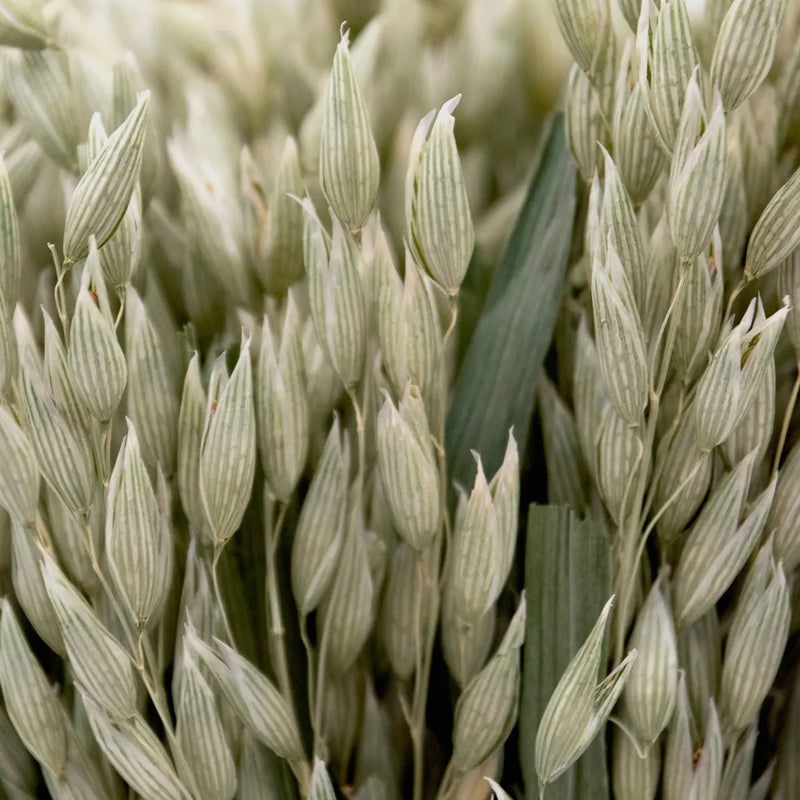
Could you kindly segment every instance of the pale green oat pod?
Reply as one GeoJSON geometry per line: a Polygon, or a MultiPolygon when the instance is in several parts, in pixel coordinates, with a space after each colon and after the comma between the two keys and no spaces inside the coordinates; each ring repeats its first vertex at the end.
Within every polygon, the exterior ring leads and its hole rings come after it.
{"type": "Polygon", "coordinates": [[[389,256],[379,260],[378,268],[382,271],[379,282],[377,325],[383,363],[396,393],[401,393],[409,381],[415,383],[425,397],[435,377],[440,355],[442,334],[435,297],[428,278],[422,273],[408,248],[405,250],[405,275],[402,283],[389,256]]]}
{"type": "Polygon", "coordinates": [[[47,155],[63,168],[74,171],[78,165],[76,149],[81,137],[72,89],[65,69],[63,55],[55,50],[44,50],[39,52],[28,51],[21,53],[18,60],[6,59],[4,74],[9,94],[14,104],[16,112],[24,123],[29,134],[47,155]]]}
{"type": "Polygon", "coordinates": [[[612,743],[612,764],[611,768],[612,786],[615,800],[655,800],[661,769],[661,759],[660,748],[657,744],[646,749],[644,757],[640,756],[628,733],[618,727],[614,729],[612,743]]]}
{"type": "Polygon", "coordinates": [[[748,410],[738,420],[737,424],[720,448],[727,465],[731,467],[740,461],[751,451],[756,450],[756,462],[761,461],[767,452],[773,432],[776,408],[775,402],[776,382],[774,361],[770,361],[760,380],[758,388],[748,410]]]}
{"type": "Polygon", "coordinates": [[[790,614],[790,598],[783,567],[771,561],[768,569],[755,579],[758,584],[745,587],[733,618],[724,654],[720,687],[720,712],[725,725],[736,731],[744,729],[754,721],[778,671],[789,632],[790,614]]]}
{"type": "Polygon", "coordinates": [[[457,702],[453,726],[453,763],[462,772],[466,772],[479,765],[499,746],[504,742],[516,722],[519,697],[520,667],[520,649],[524,641],[526,610],[525,596],[523,592],[520,603],[497,650],[485,667],[469,683],[457,702]]]}
{"type": "Polygon", "coordinates": [[[327,757],[337,763],[349,763],[358,737],[365,675],[356,666],[339,676],[334,675],[326,676],[326,684],[322,699],[320,736],[325,742],[328,749],[327,757]]]}
{"type": "Polygon", "coordinates": [[[720,625],[716,610],[713,606],[708,612],[695,622],[681,629],[678,633],[678,653],[682,677],[684,681],[694,725],[701,730],[707,722],[707,699],[717,695],[721,665],[722,653],[720,625]]]}
{"type": "Polygon", "coordinates": [[[364,224],[374,204],[380,176],[380,163],[365,102],[352,68],[349,51],[349,32],[344,29],[334,57],[325,103],[322,108],[322,124],[319,155],[320,183],[331,210],[342,224],[354,231],[364,224]]]}
{"type": "Polygon", "coordinates": [[[581,318],[578,326],[575,349],[575,364],[573,372],[573,404],[578,435],[584,461],[592,474],[596,476],[596,447],[597,435],[603,415],[604,407],[608,402],[602,382],[597,351],[589,330],[585,313],[581,318]]]}
{"type": "Polygon", "coordinates": [[[397,408],[387,393],[377,421],[377,441],[378,463],[386,498],[399,534],[412,548],[422,551],[430,544],[438,528],[440,517],[439,480],[432,442],[423,403],[418,388],[408,383],[397,408]]]}
{"type": "Polygon", "coordinates": [[[773,546],[776,560],[782,562],[784,569],[790,573],[800,562],[800,445],[795,445],[783,463],[779,472],[775,494],[766,525],[766,531],[774,531],[773,546]]]}
{"type": "Polygon", "coordinates": [[[621,177],[634,204],[641,204],[648,196],[665,166],[665,159],[651,128],[647,114],[645,93],[640,83],[636,83],[632,90],[628,91],[627,82],[627,64],[619,79],[623,90],[618,93],[616,105],[613,130],[614,156],[621,177]]]}
{"type": "Polygon", "coordinates": [[[35,797],[38,780],[38,772],[35,761],[21,740],[4,709],[0,709],[0,778],[6,787],[10,784],[17,788],[19,795],[19,800],[30,800],[35,797]]]}
{"type": "Polygon", "coordinates": [[[682,301],[676,310],[677,316],[673,360],[677,368],[687,381],[696,379],[701,369],[707,362],[708,354],[713,348],[721,326],[723,295],[722,242],[718,228],[714,233],[711,255],[703,253],[684,268],[689,270],[682,301]]]}
{"type": "MultiPolygon", "coordinates": [[[[141,254],[142,238],[142,204],[140,184],[136,182],[126,209],[116,229],[106,243],[99,249],[98,256],[103,275],[108,284],[120,294],[137,269],[141,254]]],[[[107,142],[108,138],[102,124],[99,112],[94,112],[90,124],[86,155],[89,163],[98,155],[107,142]]],[[[124,121],[124,115],[120,122],[124,121]]]]}
{"type": "Polygon", "coordinates": [[[102,423],[109,423],[119,404],[126,385],[128,373],[124,354],[118,342],[105,288],[99,267],[98,253],[93,236],[90,241],[90,251],[83,270],[80,288],[70,326],[70,332],[67,350],[67,363],[73,390],[86,412],[102,423]]]}
{"type": "Polygon", "coordinates": [[[310,309],[318,341],[324,349],[343,384],[350,386],[358,382],[363,369],[366,345],[366,311],[363,287],[358,264],[361,257],[353,237],[334,218],[332,238],[328,236],[317,216],[310,199],[303,200],[304,217],[304,259],[309,288],[310,309]]]}
{"type": "Polygon", "coordinates": [[[682,676],[678,686],[677,703],[667,740],[664,763],[662,792],[665,800],[701,800],[718,797],[724,754],[717,715],[713,700],[707,699],[708,710],[705,737],[702,747],[695,751],[693,744],[692,729],[689,708],[684,680],[682,676]]]}
{"type": "MultiPolygon", "coordinates": [[[[38,634],[51,649],[63,657],[66,651],[59,624],[42,576],[43,550],[32,531],[12,520],[11,527],[12,584],[17,601],[38,634]]],[[[46,538],[46,532],[40,531],[40,539],[46,538]]]]}
{"type": "Polygon", "coordinates": [[[292,761],[302,761],[305,755],[299,731],[291,709],[276,687],[247,660],[219,640],[215,640],[216,651],[190,631],[187,644],[218,682],[223,693],[238,715],[247,725],[256,737],[280,757],[292,761]]]}
{"type": "Polygon", "coordinates": [[[460,94],[443,104],[435,118],[432,111],[419,123],[412,142],[406,181],[406,219],[409,235],[409,243],[418,261],[450,297],[457,295],[467,270],[474,245],[474,231],[464,177],[453,131],[455,121],[452,113],[460,99],[460,94]]]}
{"type": "Polygon", "coordinates": [[[592,270],[591,287],[597,352],[600,374],[608,397],[618,414],[633,428],[641,423],[648,398],[648,367],[644,334],[629,283],[613,247],[609,247],[606,266],[595,260],[592,270]]]}
{"type": "Polygon", "coordinates": [[[164,353],[164,349],[155,326],[139,296],[132,287],[128,287],[126,297],[125,348],[128,365],[128,414],[136,426],[144,458],[150,466],[160,465],[168,477],[175,473],[179,411],[173,391],[173,385],[164,353]]]}
{"type": "Polygon", "coordinates": [[[742,345],[740,329],[735,327],[716,352],[698,382],[694,400],[691,406],[697,445],[702,452],[710,452],[718,445],[723,443],[731,433],[736,423],[741,403],[742,387],[741,362],[742,356],[742,345]]]}
{"type": "Polygon", "coordinates": [[[756,91],[769,72],[773,59],[780,29],[785,15],[787,3],[783,0],[736,0],[730,6],[721,23],[713,53],[710,71],[711,81],[719,89],[726,114],[730,113],[756,91]]]}
{"type": "Polygon", "coordinates": [[[302,279],[304,271],[303,256],[303,213],[291,196],[301,196],[305,192],[295,139],[288,136],[277,169],[268,209],[269,228],[266,261],[260,265],[261,280],[268,292],[281,295],[287,292],[291,285],[302,279]]]}
{"type": "Polygon", "coordinates": [[[597,486],[608,510],[614,520],[618,521],[624,517],[626,505],[629,502],[635,478],[642,464],[642,444],[636,428],[631,428],[629,424],[619,416],[609,403],[605,408],[596,433],[596,457],[595,466],[597,486]]]}
{"type": "Polygon", "coordinates": [[[354,488],[349,492],[347,528],[338,564],[329,595],[322,608],[323,635],[328,637],[326,654],[328,667],[334,676],[342,677],[354,663],[366,641],[372,627],[375,596],[364,540],[364,526],[362,500],[359,492],[354,488]]]}
{"type": "Polygon", "coordinates": [[[742,147],[738,137],[728,134],[728,149],[726,165],[726,182],[722,207],[718,222],[722,243],[723,263],[730,276],[733,268],[741,263],[749,228],[748,198],[742,161],[742,147]]]}
{"type": "Polygon", "coordinates": [[[67,730],[65,722],[65,713],[59,702],[58,697],[28,644],[9,600],[2,599],[2,621],[0,625],[0,682],[7,712],[24,744],[38,761],[58,774],[63,768],[67,758],[67,730]]]}
{"type": "Polygon", "coordinates": [[[686,88],[700,60],[693,41],[689,14],[684,0],[663,0],[657,22],[656,30],[651,42],[647,15],[640,20],[637,32],[637,48],[640,52],[640,81],[647,99],[646,110],[659,143],[666,153],[672,152],[683,111],[686,88]]]}
{"type": "MultiPolygon", "coordinates": [[[[431,613],[435,608],[431,594],[432,585],[422,578],[423,565],[418,562],[419,554],[403,542],[399,542],[395,548],[388,565],[388,573],[381,601],[378,632],[393,672],[400,680],[409,680],[415,671],[417,655],[427,638],[431,625],[436,625],[431,613]]],[[[442,625],[443,637],[448,626],[442,625]]]]}
{"type": "Polygon", "coordinates": [[[698,81],[698,73],[695,72],[688,84],[683,111],[677,131],[670,171],[668,213],[671,234],[682,262],[690,262],[702,253],[710,242],[721,211],[724,196],[727,153],[725,116],[719,97],[715,95],[713,109],[709,117],[706,113],[698,81]]]}
{"type": "Polygon", "coordinates": [[[565,42],[577,64],[590,79],[596,79],[609,56],[608,49],[608,40],[613,35],[611,27],[611,10],[608,0],[566,0],[553,4],[557,21],[565,42]]]}
{"type": "Polygon", "coordinates": [[[95,476],[93,457],[84,431],[75,428],[70,419],[58,409],[36,367],[30,364],[23,366],[21,373],[20,390],[27,428],[41,473],[47,482],[57,491],[72,510],[85,515],[92,504],[95,476]]]}
{"type": "Polygon", "coordinates": [[[745,563],[761,535],[775,490],[775,480],[759,495],[745,519],[739,523],[746,499],[755,456],[755,451],[746,457],[716,488],[704,506],[689,534],[674,576],[674,612],[677,625],[682,627],[696,621],[708,611],[731,584],[745,563]]]}
{"type": "Polygon", "coordinates": [[[8,408],[0,404],[0,449],[4,454],[4,466],[0,474],[0,506],[6,509],[13,518],[23,525],[32,524],[36,517],[40,482],[39,471],[32,443],[25,431],[21,428],[8,408]]]}
{"type": "Polygon", "coordinates": [[[206,523],[200,493],[200,459],[203,431],[207,404],[207,400],[200,373],[199,354],[194,352],[187,368],[183,386],[177,429],[177,479],[181,503],[190,525],[190,529],[196,534],[201,534],[206,523]]]}
{"type": "Polygon", "coordinates": [[[628,646],[636,649],[639,654],[623,693],[625,707],[634,731],[645,748],[651,749],[661,733],[668,725],[673,713],[678,683],[678,662],[677,639],[670,608],[661,589],[661,577],[653,585],[639,611],[628,646]]]}
{"type": "Polygon", "coordinates": [[[456,614],[468,625],[476,624],[494,604],[501,590],[504,577],[497,514],[479,456],[473,452],[477,465],[476,478],[461,523],[455,530],[452,547],[452,579],[451,588],[456,614]]]}
{"type": "MultiPolygon", "coordinates": [[[[136,106],[138,94],[147,88],[132,52],[127,52],[113,64],[112,87],[112,124],[115,128],[122,124],[132,109],[136,106]]],[[[156,126],[152,116],[148,122],[145,138],[140,179],[144,205],[148,205],[158,181],[162,158],[159,148],[156,126]]]]}
{"type": "Polygon", "coordinates": [[[745,271],[745,277],[750,280],[760,277],[778,265],[800,246],[800,168],[777,191],[761,214],[753,229],[747,248],[745,271]]]}
{"type": "Polygon", "coordinates": [[[478,622],[470,626],[465,624],[457,615],[453,598],[452,581],[448,579],[443,590],[442,605],[441,643],[444,658],[453,679],[463,690],[484,665],[490,650],[495,633],[497,612],[496,605],[491,607],[478,622]]]}
{"type": "Polygon", "coordinates": [[[161,743],[145,720],[138,713],[120,721],[110,719],[101,707],[89,700],[86,704],[88,718],[92,733],[103,754],[122,777],[144,800],[184,800],[191,796],[176,774],[172,761],[161,743]]]}
{"type": "MultiPolygon", "coordinates": [[[[48,517],[50,521],[50,532],[61,562],[70,578],[84,590],[89,591],[94,586],[96,579],[87,545],[88,532],[86,522],[67,507],[58,493],[46,484],[45,494],[48,517]]],[[[94,541],[96,553],[101,548],[101,541],[94,541]]],[[[98,506],[93,506],[92,512],[97,513],[98,506]]]]}
{"type": "Polygon", "coordinates": [[[102,709],[103,714],[116,722],[130,720],[136,713],[136,691],[131,660],[123,648],[101,623],[94,611],[67,580],[51,557],[45,556],[42,570],[45,586],[56,614],[76,683],[82,692],[102,709]]]}
{"type": "Polygon", "coordinates": [[[255,389],[255,405],[262,467],[271,492],[284,503],[288,501],[304,469],[308,450],[310,422],[305,370],[301,337],[301,324],[298,310],[291,292],[286,303],[282,332],[279,344],[275,341],[269,318],[265,315],[262,322],[262,337],[256,372],[255,389]]]}
{"type": "Polygon", "coordinates": [[[308,800],[335,800],[335,795],[333,787],[324,762],[320,758],[315,757],[308,796],[308,800]]]}
{"type": "Polygon", "coordinates": [[[75,430],[87,433],[93,426],[93,422],[88,416],[83,404],[79,400],[73,384],[73,379],[68,363],[67,350],[54,322],[47,312],[43,310],[44,330],[44,342],[43,375],[45,384],[55,404],[75,430]]]}
{"type": "Polygon", "coordinates": [[[94,236],[99,247],[103,246],[113,234],[124,215],[139,177],[150,94],[144,91],[139,96],[136,106],[127,118],[111,135],[99,154],[91,163],[75,189],[66,217],[63,248],[65,263],[73,263],[89,255],[89,237],[94,236]]]}
{"type": "Polygon", "coordinates": [[[737,419],[737,424],[748,411],[762,385],[764,376],[774,362],[773,355],[788,313],[788,308],[785,304],[767,318],[759,297],[752,301],[750,310],[746,313],[740,326],[743,330],[742,340],[744,344],[742,355],[742,394],[737,419]]]}
{"type": "Polygon", "coordinates": [[[0,288],[4,308],[3,313],[10,320],[15,306],[20,294],[21,278],[21,259],[19,226],[12,188],[4,158],[0,153],[0,288]]]}
{"type": "Polygon", "coordinates": [[[641,314],[645,306],[647,283],[644,252],[641,240],[639,224],[635,212],[633,202],[624,185],[614,160],[604,148],[604,183],[601,216],[603,235],[603,240],[612,242],[626,277],[629,281],[635,305],[641,314]]]}
{"type": "Polygon", "coordinates": [[[637,656],[636,650],[631,650],[619,665],[599,684],[597,678],[601,665],[603,643],[613,600],[613,596],[606,604],[585,642],[569,663],[553,693],[542,716],[536,736],[535,753],[535,766],[541,792],[583,754],[609,716],[629,677],[637,656]]]}
{"type": "Polygon", "coordinates": [[[577,65],[573,65],[570,71],[566,90],[564,118],[566,139],[581,176],[587,183],[591,181],[599,165],[597,142],[605,140],[605,130],[603,117],[592,86],[587,76],[577,65]]]}
{"type": "Polygon", "coordinates": [[[758,737],[758,727],[754,724],[747,731],[739,742],[732,757],[726,760],[723,772],[718,796],[727,800],[748,800],[750,789],[750,781],[753,770],[753,766],[756,742],[758,737]]]}
{"type": "Polygon", "coordinates": [[[105,543],[107,561],[115,584],[138,626],[144,625],[159,602],[158,565],[162,555],[160,545],[161,536],[159,514],[155,495],[140,449],[136,430],[132,422],[128,420],[127,434],[121,446],[109,483],[106,505],[105,543]]]}
{"type": "MultiPolygon", "coordinates": [[[[191,654],[187,654],[182,663],[183,674],[181,694],[177,714],[176,737],[189,774],[181,776],[187,785],[194,786],[204,800],[232,800],[236,791],[236,770],[229,742],[217,711],[214,694],[191,654]]],[[[178,773],[183,773],[179,762],[178,773]]]]}
{"type": "Polygon", "coordinates": [[[692,758],[693,752],[690,711],[685,681],[685,677],[681,674],[678,685],[675,712],[672,719],[666,743],[663,772],[664,776],[662,792],[665,800],[683,800],[688,797],[692,785],[693,769],[692,758]]]}
{"type": "Polygon", "coordinates": [[[306,615],[317,607],[327,592],[335,573],[344,539],[347,514],[347,490],[350,462],[347,440],[342,441],[339,421],[337,416],[330,429],[321,457],[302,506],[292,543],[291,568],[292,591],[301,615],[306,615]]]}
{"type": "Polygon", "coordinates": [[[213,399],[214,393],[209,389],[210,402],[207,412],[201,447],[199,475],[200,495],[208,532],[215,546],[219,548],[227,542],[239,527],[251,495],[256,463],[256,424],[253,397],[253,383],[250,353],[250,340],[243,337],[238,361],[218,400],[213,399]]]}
{"type": "Polygon", "coordinates": [[[694,763],[694,751],[691,752],[688,766],[691,773],[691,787],[689,793],[686,797],[690,800],[703,800],[707,798],[720,797],[719,792],[725,755],[725,751],[716,708],[713,700],[709,700],[709,710],[705,736],[698,761],[694,763]]]}

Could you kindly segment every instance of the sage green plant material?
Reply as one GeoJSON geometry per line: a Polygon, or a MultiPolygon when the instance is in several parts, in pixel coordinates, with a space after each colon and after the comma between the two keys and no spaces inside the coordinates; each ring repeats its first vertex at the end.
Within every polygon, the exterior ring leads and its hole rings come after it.
{"type": "MultiPolygon", "coordinates": [[[[796,468],[796,403],[800,387],[795,311],[798,186],[797,131],[786,137],[796,113],[785,100],[796,95],[799,9],[794,3],[739,0],[695,4],[685,1],[588,3],[568,0],[558,4],[559,24],[574,61],[565,98],[568,145],[586,183],[582,238],[573,249],[550,373],[560,405],[543,391],[542,426],[561,420],[562,436],[542,429],[548,466],[556,474],[549,500],[567,498],[607,535],[612,553],[612,660],[603,669],[619,664],[632,647],[640,651],[615,717],[611,786],[615,796],[714,797],[772,796],[770,771],[754,775],[753,740],[765,752],[777,749],[783,723],[770,714],[771,697],[786,697],[797,659],[786,633],[786,581],[796,567],[794,485],[796,468]],[[590,479],[583,498],[564,477],[566,463],[590,479]],[[613,95],[608,95],[608,75],[616,75],[613,95]],[[628,27],[613,23],[618,11],[628,27]]],[[[542,770],[556,762],[541,755],[542,770]]]]}
{"type": "Polygon", "coordinates": [[[119,0],[0,0],[4,101],[0,106],[0,794],[12,800],[334,800],[480,800],[502,798],[733,800],[794,797],[797,695],[798,440],[800,251],[800,4],[791,0],[575,0],[217,0],[201,3],[119,0]]]}
{"type": "Polygon", "coordinates": [[[561,117],[555,117],[551,123],[550,132],[525,201],[503,257],[495,272],[482,315],[464,359],[455,385],[447,422],[447,448],[450,472],[455,480],[465,483],[472,470],[470,448],[480,453],[486,470],[494,471],[501,462],[508,429],[513,426],[517,441],[526,441],[538,375],[554,325],[570,244],[574,206],[574,171],[570,168],[566,151],[561,117]]]}
{"type": "MultiPolygon", "coordinates": [[[[545,708],[564,670],[587,636],[608,596],[610,555],[603,533],[587,521],[582,521],[566,507],[532,505],[529,510],[527,524],[526,584],[530,593],[524,656],[520,728],[521,761],[530,795],[536,797],[537,779],[532,758],[525,756],[533,753],[537,734],[545,708]]],[[[547,787],[546,797],[567,799],[592,798],[602,800],[610,796],[605,744],[601,736],[593,742],[583,757],[562,776],[547,787]]]]}

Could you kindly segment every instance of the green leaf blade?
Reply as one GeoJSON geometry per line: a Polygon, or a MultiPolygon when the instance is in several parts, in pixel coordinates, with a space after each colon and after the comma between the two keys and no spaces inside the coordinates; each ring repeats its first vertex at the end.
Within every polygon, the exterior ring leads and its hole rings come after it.
{"type": "Polygon", "coordinates": [[[475,471],[470,449],[479,451],[487,471],[495,471],[501,463],[509,428],[514,426],[517,441],[526,441],[535,398],[536,381],[551,339],[561,298],[570,249],[575,208],[575,174],[566,145],[561,115],[554,119],[537,169],[504,255],[495,272],[486,302],[454,387],[446,429],[449,475],[453,479],[467,486],[475,471]]]}

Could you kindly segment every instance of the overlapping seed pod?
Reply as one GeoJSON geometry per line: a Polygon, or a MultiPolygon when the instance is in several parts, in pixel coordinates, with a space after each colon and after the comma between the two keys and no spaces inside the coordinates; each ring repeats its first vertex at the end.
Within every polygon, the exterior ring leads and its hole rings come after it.
{"type": "Polygon", "coordinates": [[[474,231],[464,177],[453,131],[455,120],[452,113],[460,99],[459,95],[444,103],[436,115],[432,111],[419,123],[411,145],[405,192],[406,221],[409,233],[409,242],[416,258],[449,296],[456,296],[467,271],[474,244],[474,231]]]}
{"type": "Polygon", "coordinates": [[[285,503],[294,489],[305,465],[309,439],[309,413],[305,369],[302,350],[300,320],[297,308],[291,294],[287,302],[283,327],[279,346],[274,340],[269,321],[265,316],[262,327],[262,338],[255,379],[255,403],[262,466],[272,493],[285,503]]]}
{"type": "Polygon", "coordinates": [[[651,748],[668,724],[673,714],[678,680],[678,659],[677,640],[670,608],[662,591],[660,578],[652,587],[639,611],[630,639],[630,646],[638,651],[639,655],[623,692],[625,707],[632,726],[640,742],[647,748],[651,748]]]}
{"type": "Polygon", "coordinates": [[[2,620],[0,624],[0,681],[6,708],[17,732],[27,747],[40,763],[57,773],[63,769],[67,756],[67,732],[64,713],[41,666],[30,649],[10,602],[6,598],[2,602],[2,620]]]}
{"type": "Polygon", "coordinates": [[[131,660],[123,648],[101,623],[94,611],[70,584],[52,559],[46,556],[42,569],[46,589],[54,609],[76,681],[82,692],[98,706],[104,716],[118,722],[129,720],[136,714],[136,691],[131,660]]]}
{"type": "Polygon", "coordinates": [[[256,424],[253,398],[254,392],[249,339],[243,339],[236,366],[216,401],[214,392],[209,389],[210,402],[207,411],[201,446],[199,472],[200,496],[210,538],[216,547],[221,547],[235,532],[240,524],[251,494],[256,462],[256,424]]]}
{"type": "Polygon", "coordinates": [[[89,239],[94,235],[98,247],[102,247],[116,230],[128,207],[140,172],[150,96],[150,92],[143,92],[138,98],[136,106],[122,124],[111,134],[103,147],[91,163],[75,189],[66,217],[63,248],[65,262],[70,263],[86,257],[89,253],[89,239]]]}
{"type": "Polygon", "coordinates": [[[160,522],[155,494],[142,457],[135,427],[128,420],[128,429],[110,479],[107,496],[106,527],[106,554],[112,577],[134,619],[140,626],[146,622],[160,600],[158,566],[162,558],[160,522]]]}
{"type": "Polygon", "coordinates": [[[584,752],[608,717],[625,686],[638,653],[633,649],[602,683],[597,683],[603,640],[613,601],[613,596],[605,605],[591,632],[562,675],[545,709],[536,735],[535,760],[540,792],[560,775],[584,752]]]}
{"type": "Polygon", "coordinates": [[[643,758],[639,755],[628,733],[617,727],[614,732],[612,748],[612,783],[615,800],[653,800],[657,791],[661,768],[661,756],[659,746],[649,747],[643,758]]]}
{"type": "Polygon", "coordinates": [[[361,256],[354,239],[338,220],[334,219],[332,236],[328,236],[317,216],[309,199],[302,202],[304,210],[304,260],[308,284],[311,314],[318,342],[325,350],[337,374],[345,386],[355,385],[361,375],[364,364],[366,341],[366,313],[364,292],[358,263],[361,256]]]}
{"type": "Polygon", "coordinates": [[[291,761],[304,760],[304,750],[297,725],[292,712],[276,687],[250,663],[234,650],[221,642],[216,642],[215,650],[190,633],[189,646],[200,660],[209,670],[236,712],[258,738],[279,756],[291,761]]]}
{"type": "Polygon", "coordinates": [[[108,423],[118,406],[126,385],[128,373],[125,356],[118,342],[104,282],[100,273],[98,252],[93,236],[81,279],[81,285],[72,319],[67,354],[67,364],[73,389],[85,412],[102,423],[108,423]]]}
{"type": "Polygon", "coordinates": [[[519,606],[496,652],[483,669],[469,683],[460,697],[456,706],[453,730],[453,762],[460,771],[466,772],[483,762],[495,748],[504,742],[515,722],[518,704],[520,675],[519,652],[524,640],[526,607],[524,594],[519,606]]]}
{"type": "Polygon", "coordinates": [[[592,295],[596,344],[600,372],[606,393],[619,416],[633,427],[640,425],[648,397],[648,367],[643,329],[627,277],[613,247],[609,247],[605,266],[595,259],[592,271],[592,295]]]}
{"type": "Polygon", "coordinates": [[[408,384],[396,408],[388,394],[378,416],[377,427],[378,463],[386,497],[399,534],[414,549],[422,551],[431,543],[439,524],[440,508],[437,467],[434,457],[430,431],[423,402],[418,389],[412,384],[408,384]]]}
{"type": "Polygon", "coordinates": [[[144,458],[150,466],[160,465],[167,475],[172,475],[176,468],[177,433],[179,412],[165,355],[165,351],[154,324],[141,300],[133,288],[128,288],[126,295],[125,348],[128,366],[128,415],[136,426],[144,458]]]}
{"type": "Polygon", "coordinates": [[[300,614],[308,614],[317,607],[328,590],[335,573],[345,535],[347,510],[347,487],[349,468],[349,450],[346,439],[342,441],[338,417],[330,429],[323,452],[301,510],[292,545],[291,568],[292,589],[300,614]]]}

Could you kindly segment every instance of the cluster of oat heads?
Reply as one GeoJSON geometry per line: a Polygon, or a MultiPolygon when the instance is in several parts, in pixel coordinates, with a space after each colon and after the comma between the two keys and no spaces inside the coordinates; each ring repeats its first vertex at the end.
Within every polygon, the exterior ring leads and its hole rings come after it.
{"type": "MultiPolygon", "coordinates": [[[[475,245],[475,187],[517,183],[517,164],[499,157],[510,141],[496,135],[491,114],[503,99],[515,99],[512,77],[524,41],[510,36],[519,2],[490,10],[387,1],[339,30],[340,3],[166,4],[161,3],[61,4],[0,0],[0,41],[7,99],[0,123],[0,413],[0,561],[4,594],[0,610],[0,794],[12,798],[251,800],[267,797],[452,798],[485,786],[484,774],[501,777],[503,744],[517,721],[526,597],[504,592],[514,563],[520,496],[518,447],[511,431],[501,466],[487,475],[477,452],[475,478],[451,513],[444,436],[461,289],[475,245]],[[430,757],[429,681],[438,651],[451,675],[453,730],[430,757]],[[461,132],[474,149],[468,168],[455,139],[461,132]]],[[[601,699],[593,697],[588,739],[605,718],[624,680],[601,699]]],[[[483,245],[496,249],[508,229],[488,228],[483,245]]],[[[595,656],[607,612],[592,639],[595,656]]]]}
{"type": "MultiPolygon", "coordinates": [[[[799,791],[794,764],[796,702],[789,642],[800,530],[796,513],[798,446],[793,421],[800,371],[796,325],[800,295],[800,144],[797,109],[800,98],[800,7],[793,3],[744,0],[706,3],[704,14],[692,17],[686,0],[569,0],[554,5],[564,39],[575,60],[565,98],[567,136],[588,197],[583,253],[572,272],[578,295],[558,354],[563,373],[573,372],[572,388],[543,386],[543,417],[568,433],[546,436],[548,468],[558,499],[585,513],[606,529],[614,547],[616,604],[611,618],[613,660],[622,670],[628,651],[639,653],[620,696],[610,764],[615,799],[680,798],[795,797],[799,791]],[[766,742],[767,762],[754,758],[756,736],[766,742]]],[[[560,708],[550,704],[536,741],[537,772],[543,789],[559,772],[551,729],[565,740],[561,752],[577,758],[589,711],[565,686],[560,708]]]]}

